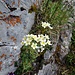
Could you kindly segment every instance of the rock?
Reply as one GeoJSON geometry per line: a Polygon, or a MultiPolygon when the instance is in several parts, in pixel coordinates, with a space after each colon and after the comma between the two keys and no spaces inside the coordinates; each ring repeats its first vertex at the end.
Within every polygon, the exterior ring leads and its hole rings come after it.
{"type": "Polygon", "coordinates": [[[7,75],[8,72],[14,72],[16,70],[16,66],[15,68],[14,65],[15,61],[18,61],[20,52],[21,44],[21,43],[23,36],[25,36],[30,30],[33,24],[34,24],[35,12],[29,13],[28,12],[29,9],[33,3],[33,2],[36,3],[36,0],[1,0],[0,3],[0,75],[7,75]],[[25,10],[21,10],[22,6],[25,10]]]}

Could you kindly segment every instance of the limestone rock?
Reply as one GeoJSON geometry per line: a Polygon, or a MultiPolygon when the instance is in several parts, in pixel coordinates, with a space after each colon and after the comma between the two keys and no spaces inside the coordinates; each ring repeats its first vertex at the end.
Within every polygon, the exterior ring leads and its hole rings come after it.
{"type": "Polygon", "coordinates": [[[33,3],[33,2],[36,3],[36,0],[0,0],[0,75],[7,75],[8,72],[12,72],[15,71],[16,67],[14,67],[15,60],[16,61],[18,61],[20,52],[21,44],[22,39],[24,35],[28,34],[28,33],[30,30],[33,24],[34,24],[35,12],[29,13],[28,12],[29,9],[33,3]]]}

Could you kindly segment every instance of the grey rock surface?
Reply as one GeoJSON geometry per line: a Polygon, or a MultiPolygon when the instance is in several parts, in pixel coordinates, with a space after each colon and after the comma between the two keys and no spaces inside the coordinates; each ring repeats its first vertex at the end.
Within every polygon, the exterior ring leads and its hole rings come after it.
{"type": "Polygon", "coordinates": [[[14,67],[15,60],[16,61],[18,61],[20,52],[22,38],[29,32],[33,24],[34,24],[35,12],[29,13],[28,12],[28,11],[33,3],[36,3],[37,0],[0,0],[0,75],[7,75],[9,71],[10,72],[14,72],[16,68],[17,67],[14,67]],[[20,9],[23,8],[23,10],[20,9]]]}

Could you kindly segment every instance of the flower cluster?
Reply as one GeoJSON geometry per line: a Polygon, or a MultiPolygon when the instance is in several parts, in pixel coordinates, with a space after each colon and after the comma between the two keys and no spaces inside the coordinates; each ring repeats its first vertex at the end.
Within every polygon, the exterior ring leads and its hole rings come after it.
{"type": "Polygon", "coordinates": [[[25,36],[24,37],[21,43],[23,44],[21,45],[29,46],[34,49],[38,50],[38,52],[42,52],[44,49],[46,45],[52,45],[48,35],[44,34],[46,35],[40,34],[41,35],[36,35],[30,34],[29,36],[29,34],[25,36]]]}
{"type": "Polygon", "coordinates": [[[50,27],[48,28],[52,29],[54,28],[50,26],[50,23],[46,22],[42,22],[42,26],[43,28],[50,27]]]}

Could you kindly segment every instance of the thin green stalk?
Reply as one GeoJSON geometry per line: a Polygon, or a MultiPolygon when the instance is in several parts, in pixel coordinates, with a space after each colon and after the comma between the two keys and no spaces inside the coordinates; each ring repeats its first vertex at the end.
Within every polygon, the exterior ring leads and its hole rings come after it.
{"type": "Polygon", "coordinates": [[[59,4],[60,4],[62,0],[59,0],[59,1],[56,6],[57,6],[54,11],[50,18],[51,20],[53,16],[57,10],[59,6],[59,4]]]}

